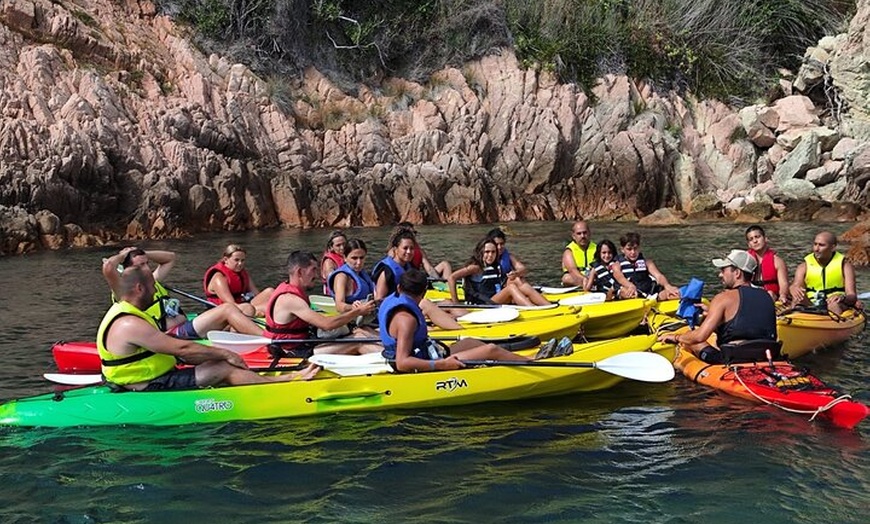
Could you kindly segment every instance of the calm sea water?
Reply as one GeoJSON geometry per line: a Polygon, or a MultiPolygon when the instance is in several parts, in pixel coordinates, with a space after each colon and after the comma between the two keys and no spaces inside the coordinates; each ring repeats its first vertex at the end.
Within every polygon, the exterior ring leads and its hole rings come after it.
{"type": "MultiPolygon", "coordinates": [[[[0,519],[4,522],[286,522],[290,521],[399,522],[665,522],[870,523],[870,431],[867,424],[849,432],[721,395],[678,378],[668,384],[654,385],[627,382],[602,393],[457,408],[330,415],[325,417],[168,428],[137,427],[50,429],[0,429],[0,519]]],[[[0,336],[0,400],[50,391],[40,374],[53,368],[49,348],[55,340],[92,339],[109,297],[99,271],[100,260],[115,249],[94,249],[0,259],[0,317],[5,328],[0,336]]],[[[320,251],[326,231],[274,231],[247,234],[202,236],[182,241],[143,244],[177,251],[181,258],[167,283],[198,294],[202,272],[230,241],[247,245],[250,270],[261,287],[277,284],[288,251],[299,248],[320,251]]],[[[693,276],[706,280],[708,296],[719,287],[709,259],[743,245],[742,226],[720,224],[641,230],[643,251],[678,285],[693,276]]],[[[569,235],[569,223],[509,223],[508,247],[533,269],[532,280],[556,286],[561,251],[569,235]]],[[[863,334],[843,345],[803,359],[818,375],[869,403],[870,345],[863,334]]],[[[474,243],[490,226],[421,226],[421,240],[433,262],[446,257],[457,265],[467,258],[474,243]]],[[[770,239],[792,268],[809,249],[816,226],[774,223],[767,228],[770,239]]],[[[385,228],[349,231],[369,242],[371,254],[382,253],[388,232],[385,228]]],[[[634,225],[592,223],[593,237],[616,239],[634,225]]],[[[870,272],[859,269],[859,290],[870,290],[870,272]]],[[[831,225],[836,234],[845,231],[846,225],[831,225]]]]}

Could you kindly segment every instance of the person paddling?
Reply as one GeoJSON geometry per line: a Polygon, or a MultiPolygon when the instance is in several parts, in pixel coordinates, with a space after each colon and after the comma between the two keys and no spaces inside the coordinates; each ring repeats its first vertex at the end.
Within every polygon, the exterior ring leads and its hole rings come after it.
{"type": "Polygon", "coordinates": [[[236,353],[217,347],[211,347],[169,336],[162,332],[154,318],[146,311],[152,303],[156,290],[154,279],[150,269],[133,265],[122,270],[117,281],[117,295],[119,299],[107,312],[98,329],[97,346],[102,364],[102,372],[107,381],[129,390],[148,391],[192,389],[217,385],[236,385],[286,381],[312,378],[320,368],[313,365],[302,371],[276,376],[263,376],[248,370],[244,360],[236,353]],[[194,367],[175,369],[179,360],[194,367]]]}
{"type": "Polygon", "coordinates": [[[532,359],[515,354],[496,345],[469,338],[461,340],[447,347],[442,346],[428,338],[426,320],[418,304],[424,299],[428,284],[426,275],[419,270],[410,269],[402,273],[396,291],[385,298],[379,309],[380,336],[384,347],[383,354],[398,372],[406,372],[455,370],[466,367],[460,359],[527,361],[532,359]]]}

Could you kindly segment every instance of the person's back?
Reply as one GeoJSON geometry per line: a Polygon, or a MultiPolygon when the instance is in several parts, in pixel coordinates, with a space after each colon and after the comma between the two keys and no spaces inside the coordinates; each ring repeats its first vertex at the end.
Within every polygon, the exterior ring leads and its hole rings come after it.
{"type": "Polygon", "coordinates": [[[736,289],[739,296],[739,305],[734,315],[727,319],[716,328],[717,342],[720,345],[737,341],[761,339],[776,340],[776,316],[775,305],[764,289],[747,286],[741,286],[736,289]]]}

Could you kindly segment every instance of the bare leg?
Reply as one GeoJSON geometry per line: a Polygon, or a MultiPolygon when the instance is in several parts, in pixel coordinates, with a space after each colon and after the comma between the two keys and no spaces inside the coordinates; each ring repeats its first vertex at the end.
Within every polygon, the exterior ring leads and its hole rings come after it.
{"type": "Polygon", "coordinates": [[[238,332],[251,335],[259,336],[263,336],[263,329],[233,304],[223,304],[206,311],[196,317],[192,322],[198,334],[202,335],[212,330],[221,330],[225,329],[229,326],[238,332]]]}
{"type": "Polygon", "coordinates": [[[293,372],[276,376],[264,376],[246,369],[235,367],[224,361],[210,361],[196,366],[195,373],[197,385],[203,387],[221,384],[236,385],[276,382],[285,382],[295,380],[309,380],[319,371],[319,367],[312,364],[307,368],[298,372],[293,372]]]}
{"type": "Polygon", "coordinates": [[[450,348],[451,355],[455,355],[461,360],[473,360],[477,359],[486,360],[530,361],[531,359],[511,352],[494,344],[489,343],[485,343],[477,339],[463,339],[451,345],[450,348]]]}
{"type": "Polygon", "coordinates": [[[425,316],[431,320],[435,325],[443,329],[451,330],[462,329],[462,326],[448,313],[442,310],[429,300],[424,298],[420,303],[420,307],[425,316]]]}
{"type": "Polygon", "coordinates": [[[439,278],[445,278],[453,272],[451,265],[448,260],[443,260],[433,267],[435,272],[439,278]]]}
{"type": "Polygon", "coordinates": [[[270,287],[263,290],[252,299],[250,303],[255,309],[257,316],[265,316],[265,309],[268,304],[270,298],[274,291],[274,288],[270,287]]]}
{"type": "Polygon", "coordinates": [[[523,283],[518,283],[518,288],[533,304],[538,305],[549,305],[550,301],[546,299],[543,295],[526,282],[521,282],[523,283]]]}

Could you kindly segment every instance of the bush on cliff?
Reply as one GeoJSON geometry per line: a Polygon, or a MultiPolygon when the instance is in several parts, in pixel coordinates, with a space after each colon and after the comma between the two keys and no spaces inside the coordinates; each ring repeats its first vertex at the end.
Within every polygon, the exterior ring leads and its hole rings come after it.
{"type": "Polygon", "coordinates": [[[355,81],[374,81],[388,74],[421,81],[446,64],[455,65],[503,46],[513,47],[524,64],[552,70],[563,81],[576,82],[588,90],[603,73],[621,73],[652,80],[660,87],[690,89],[701,95],[755,97],[773,82],[778,68],[797,69],[805,49],[824,35],[842,29],[854,7],[855,1],[829,0],[534,0],[159,0],[162,9],[197,28],[201,44],[214,51],[227,53],[264,74],[293,72],[313,64],[349,88],[355,81]]]}

